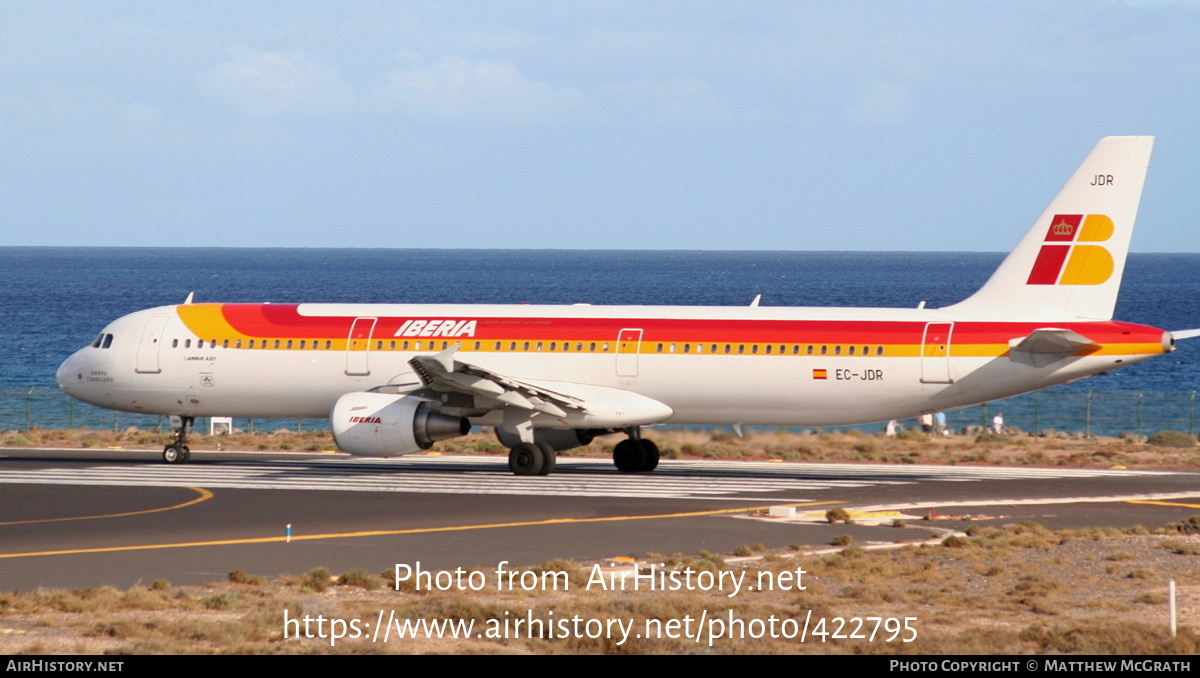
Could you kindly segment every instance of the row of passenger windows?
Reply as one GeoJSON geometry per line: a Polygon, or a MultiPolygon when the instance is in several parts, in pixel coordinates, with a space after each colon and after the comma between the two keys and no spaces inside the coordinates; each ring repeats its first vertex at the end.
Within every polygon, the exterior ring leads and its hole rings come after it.
{"type": "MultiPolygon", "coordinates": [[[[290,349],[296,348],[303,349],[309,348],[314,349],[330,349],[332,345],[332,340],[324,340],[323,345],[320,340],[272,340],[263,339],[262,341],[251,339],[244,346],[250,349],[258,348],[265,349],[270,348],[279,349],[283,348],[290,349]]],[[[243,340],[239,339],[231,341],[227,339],[220,341],[221,348],[233,348],[240,349],[244,347],[243,340]]],[[[217,340],[196,340],[195,344],[196,348],[215,348],[219,345],[217,340]]],[[[185,348],[191,348],[193,344],[192,339],[184,339],[181,345],[185,348]]],[[[180,339],[173,339],[171,348],[178,348],[181,344],[180,339]]]]}
{"type": "MultiPolygon", "coordinates": [[[[654,350],[658,353],[765,355],[787,355],[884,356],[884,347],[864,345],[776,344],[685,343],[657,343],[654,350]]],[[[526,341],[488,342],[474,341],[473,351],[490,350],[497,352],[595,352],[607,353],[612,351],[611,342],[532,342],[526,341]]],[[[231,341],[227,339],[220,342],[221,348],[302,349],[329,350],[332,346],[332,340],[250,340],[244,345],[241,339],[231,341]]],[[[388,350],[445,350],[451,345],[450,341],[392,341],[376,340],[375,350],[388,350]]],[[[112,335],[100,335],[92,345],[106,348],[111,344],[112,335]]],[[[196,340],[195,348],[217,348],[218,340],[196,340]]],[[[185,338],[182,342],[183,348],[192,348],[193,340],[185,338]]],[[[179,339],[173,339],[172,348],[178,348],[181,343],[179,339]]]]}
{"type": "MultiPolygon", "coordinates": [[[[871,355],[882,356],[884,352],[883,346],[836,345],[764,344],[708,344],[710,353],[738,354],[819,355],[828,355],[867,356],[871,355]]],[[[658,343],[656,347],[656,353],[692,353],[694,345],[696,353],[704,353],[706,345],[686,343],[679,344],[673,343],[668,344],[658,343]]]]}

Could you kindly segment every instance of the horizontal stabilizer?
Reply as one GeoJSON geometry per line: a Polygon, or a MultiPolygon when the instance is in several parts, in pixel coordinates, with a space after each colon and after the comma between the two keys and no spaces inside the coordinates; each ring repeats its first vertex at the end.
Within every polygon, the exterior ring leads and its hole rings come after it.
{"type": "Polygon", "coordinates": [[[1200,328],[1196,329],[1192,329],[1176,331],[1171,332],[1172,337],[1176,340],[1188,339],[1200,336],[1200,328]]]}
{"type": "Polygon", "coordinates": [[[1070,356],[1099,348],[1098,344],[1072,330],[1057,328],[1039,328],[1023,338],[1014,339],[1009,342],[1011,360],[1036,367],[1041,367],[1070,356]]]}

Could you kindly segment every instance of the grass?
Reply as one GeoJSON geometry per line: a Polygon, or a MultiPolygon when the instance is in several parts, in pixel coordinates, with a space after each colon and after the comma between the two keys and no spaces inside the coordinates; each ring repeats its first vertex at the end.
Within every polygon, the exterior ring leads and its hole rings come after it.
{"type": "Polygon", "coordinates": [[[804,556],[790,550],[768,551],[755,544],[739,548],[765,557],[727,561],[724,553],[650,554],[638,564],[645,575],[651,563],[680,574],[727,573],[750,582],[792,582],[781,586],[748,586],[734,596],[729,589],[605,590],[587,587],[594,565],[558,559],[517,569],[538,573],[564,573],[570,589],[543,592],[499,591],[489,587],[477,593],[397,590],[370,572],[356,569],[336,576],[325,568],[259,582],[237,569],[224,581],[196,587],[174,586],[164,581],[123,591],[108,587],[0,593],[0,629],[28,629],[27,634],[0,633],[0,651],[8,653],[553,653],[619,654],[746,653],[1033,654],[1194,654],[1200,650],[1200,637],[1188,621],[1197,619],[1200,572],[1171,542],[1192,543],[1197,538],[1148,534],[1143,531],[1051,531],[1030,522],[999,528],[984,528],[961,543],[872,551],[852,544],[835,553],[804,556]],[[376,621],[381,613],[398,620],[469,620],[481,629],[520,619],[625,620],[641,631],[649,626],[661,632],[620,643],[608,635],[529,633],[518,637],[452,640],[422,637],[373,643],[363,639],[284,638],[284,609],[291,619],[376,621]],[[866,617],[913,618],[918,640],[910,644],[827,638],[798,647],[798,639],[720,636],[711,645],[662,631],[671,620],[732,619],[801,623],[805,620],[866,617]],[[1180,590],[1182,628],[1175,639],[1167,634],[1163,621],[1167,576],[1176,579],[1180,590]]]}
{"type": "MultiPolygon", "coordinates": [[[[1104,438],[1076,439],[1031,436],[1027,434],[930,437],[916,430],[894,438],[852,430],[842,432],[745,430],[743,438],[721,429],[656,429],[650,432],[666,459],[694,459],[802,462],[847,462],[913,464],[998,464],[1087,467],[1111,466],[1177,468],[1200,465],[1194,446],[1174,447],[1104,438]]],[[[171,438],[167,432],[129,428],[119,432],[83,429],[50,430],[34,428],[27,431],[9,432],[0,437],[0,445],[11,447],[47,446],[102,450],[109,448],[160,450],[171,438]]],[[[318,452],[337,449],[328,431],[300,432],[282,430],[266,433],[207,436],[193,431],[188,442],[193,451],[240,450],[318,452]]],[[[503,456],[508,451],[487,431],[435,443],[431,453],[503,456]]],[[[623,435],[600,436],[589,446],[559,452],[564,456],[608,457],[623,435]]],[[[1161,442],[1168,432],[1150,441],[1161,442]]]]}

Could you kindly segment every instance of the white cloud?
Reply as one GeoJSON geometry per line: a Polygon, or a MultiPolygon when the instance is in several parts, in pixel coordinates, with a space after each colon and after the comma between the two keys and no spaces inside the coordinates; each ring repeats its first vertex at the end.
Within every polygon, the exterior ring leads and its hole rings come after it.
{"type": "Polygon", "coordinates": [[[676,78],[664,81],[644,80],[600,86],[593,93],[603,111],[635,117],[648,117],[657,121],[678,122],[702,119],[716,119],[726,117],[728,112],[721,100],[704,81],[693,78],[676,78]]]}
{"type": "Polygon", "coordinates": [[[415,65],[392,73],[377,96],[385,108],[410,118],[440,120],[465,120],[487,123],[531,123],[564,120],[588,115],[591,106],[586,96],[579,89],[553,86],[526,78],[511,62],[492,60],[473,60],[457,56],[445,56],[430,64],[415,65]]]}
{"type": "Polygon", "coordinates": [[[275,52],[234,49],[232,58],[216,67],[201,79],[202,86],[211,97],[221,103],[251,115],[310,115],[321,116],[347,111],[353,102],[353,92],[334,69],[309,59],[302,50],[275,52]]]}

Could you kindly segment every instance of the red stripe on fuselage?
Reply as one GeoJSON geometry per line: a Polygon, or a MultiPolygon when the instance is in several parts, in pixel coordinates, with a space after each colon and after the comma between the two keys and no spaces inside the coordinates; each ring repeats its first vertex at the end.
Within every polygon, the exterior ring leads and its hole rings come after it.
{"type": "MultiPolygon", "coordinates": [[[[614,340],[621,329],[635,328],[644,330],[642,341],[742,343],[885,344],[920,344],[926,321],[771,320],[636,318],[580,318],[441,316],[385,317],[363,314],[378,319],[372,338],[389,340],[409,320],[476,320],[475,332],[468,337],[448,337],[436,334],[428,337],[406,336],[401,338],[556,341],[585,339],[614,340]]],[[[297,305],[224,304],[222,314],[234,329],[245,335],[260,338],[329,339],[346,338],[356,316],[301,316],[297,305]]],[[[953,345],[1003,343],[1026,336],[1035,329],[1050,327],[1074,330],[1098,344],[1159,342],[1163,331],[1150,327],[1113,321],[1054,323],[1004,322],[959,322],[954,322],[953,345]]]]}

